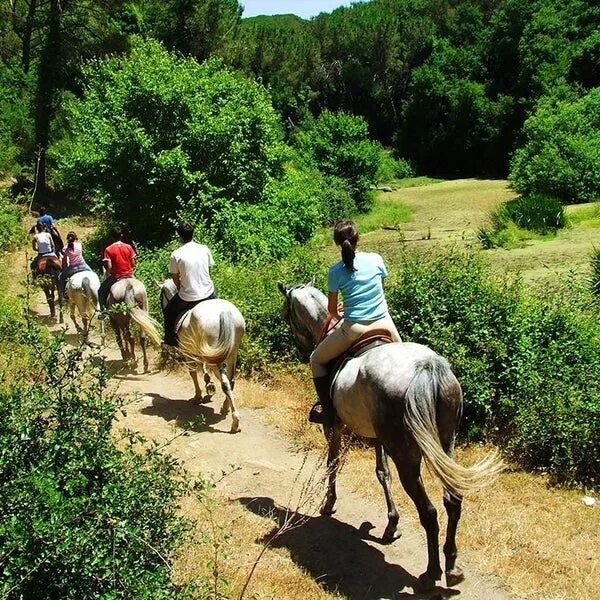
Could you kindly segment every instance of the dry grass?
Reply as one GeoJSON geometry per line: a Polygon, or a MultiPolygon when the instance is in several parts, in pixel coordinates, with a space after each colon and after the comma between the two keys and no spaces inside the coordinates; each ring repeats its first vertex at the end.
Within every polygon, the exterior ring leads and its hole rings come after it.
{"type": "MultiPolygon", "coordinates": [[[[495,574],[510,591],[521,598],[545,600],[573,599],[590,600],[597,598],[600,581],[600,512],[597,507],[588,509],[582,502],[583,491],[551,487],[544,476],[515,471],[504,473],[492,489],[469,497],[465,502],[458,537],[460,556],[482,571],[495,574]]],[[[240,382],[239,397],[244,399],[244,405],[256,409],[265,421],[292,439],[299,448],[324,448],[324,440],[319,428],[308,424],[305,418],[313,396],[308,374],[301,379],[287,375],[278,376],[269,387],[251,382],[240,382]]],[[[351,451],[340,479],[344,487],[380,504],[382,514],[386,514],[383,495],[374,473],[375,464],[373,450],[359,448],[351,451]]],[[[404,522],[409,521],[415,530],[421,530],[414,506],[394,478],[395,497],[404,522]]],[[[442,488],[424,468],[424,480],[430,496],[437,508],[442,532],[445,527],[445,514],[442,502],[442,488]]],[[[473,464],[490,448],[470,447],[458,450],[458,460],[464,464],[473,464]]]]}

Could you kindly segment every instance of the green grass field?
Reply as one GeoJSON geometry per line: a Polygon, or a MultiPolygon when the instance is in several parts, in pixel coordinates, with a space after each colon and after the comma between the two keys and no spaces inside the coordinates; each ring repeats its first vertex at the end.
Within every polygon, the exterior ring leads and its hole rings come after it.
{"type": "MultiPolygon", "coordinates": [[[[468,179],[422,184],[418,178],[414,187],[404,187],[393,184],[394,192],[378,192],[372,212],[356,218],[361,234],[361,249],[381,252],[392,269],[395,261],[400,260],[404,248],[433,249],[450,245],[457,245],[479,248],[476,231],[488,224],[490,213],[501,203],[517,196],[504,180],[482,180],[468,179]]],[[[521,240],[520,246],[509,250],[501,248],[482,251],[494,268],[501,272],[520,272],[527,283],[544,285],[550,281],[570,277],[582,282],[589,278],[591,253],[594,246],[600,247],[600,203],[570,205],[566,210],[569,220],[569,226],[555,235],[539,236],[521,240]]],[[[331,234],[329,230],[318,236],[317,245],[333,256],[337,254],[331,241],[331,234]]]]}

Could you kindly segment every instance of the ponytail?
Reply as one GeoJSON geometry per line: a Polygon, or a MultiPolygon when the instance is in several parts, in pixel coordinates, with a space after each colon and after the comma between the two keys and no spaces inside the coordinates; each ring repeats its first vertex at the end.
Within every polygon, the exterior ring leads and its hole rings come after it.
{"type": "Polygon", "coordinates": [[[341,246],[341,254],[342,260],[347,269],[352,272],[356,271],[354,265],[355,251],[352,246],[349,240],[344,240],[341,246]]]}
{"type": "Polygon", "coordinates": [[[335,225],[334,232],[334,242],[341,247],[341,257],[344,264],[348,270],[352,272],[356,271],[354,265],[355,251],[359,236],[357,228],[354,222],[349,220],[342,220],[335,225]]]}

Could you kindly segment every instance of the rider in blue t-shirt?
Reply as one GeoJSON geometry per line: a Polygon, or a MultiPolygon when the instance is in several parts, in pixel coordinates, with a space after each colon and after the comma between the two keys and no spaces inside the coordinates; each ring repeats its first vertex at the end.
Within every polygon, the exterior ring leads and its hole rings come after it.
{"type": "Polygon", "coordinates": [[[343,322],[317,346],[310,358],[313,379],[319,400],[312,409],[308,419],[312,422],[332,425],[334,418],[334,413],[329,391],[330,381],[327,367],[328,363],[352,346],[356,340],[369,331],[377,329],[387,329],[394,342],[402,341],[395,325],[389,314],[383,287],[383,280],[388,274],[381,255],[375,253],[355,252],[359,237],[356,225],[351,221],[345,220],[337,223],[334,230],[334,240],[341,248],[341,260],[331,267],[328,274],[328,315],[334,322],[343,319],[338,312],[338,295],[341,291],[344,301],[343,322]]]}

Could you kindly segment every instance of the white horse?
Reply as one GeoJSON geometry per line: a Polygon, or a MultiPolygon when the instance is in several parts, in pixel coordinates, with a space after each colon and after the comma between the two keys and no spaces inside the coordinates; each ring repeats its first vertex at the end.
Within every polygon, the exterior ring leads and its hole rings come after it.
{"type": "MultiPolygon", "coordinates": [[[[68,278],[65,287],[70,316],[78,332],[81,333],[85,341],[88,341],[90,323],[94,315],[99,313],[100,309],[98,298],[98,290],[100,286],[100,281],[98,276],[95,272],[87,270],[75,273],[68,278]],[[82,325],[80,326],[76,318],[76,309],[82,319],[82,325]]],[[[103,346],[105,341],[104,321],[100,320],[101,337],[103,346]]]]}
{"type": "MultiPolygon", "coordinates": [[[[195,390],[194,402],[200,403],[204,398],[199,384],[197,372],[199,368],[203,369],[207,395],[212,396],[215,392],[215,387],[210,378],[211,369],[220,380],[222,389],[226,397],[221,410],[221,415],[226,415],[231,408],[232,414],[231,434],[240,432],[239,415],[233,396],[236,363],[240,344],[245,331],[245,321],[238,309],[231,302],[221,299],[214,299],[201,302],[188,312],[181,321],[178,333],[180,350],[190,371],[195,390]]],[[[160,295],[162,308],[178,292],[172,278],[162,282],[157,282],[161,290],[160,295]]]]}
{"type": "Polygon", "coordinates": [[[142,349],[144,372],[148,372],[149,366],[147,351],[147,338],[156,345],[160,346],[160,335],[157,328],[157,322],[148,314],[148,303],[146,289],[141,281],[133,277],[119,279],[111,286],[106,305],[123,360],[136,362],[134,338],[129,327],[132,321],[140,328],[140,345],[142,349]]]}
{"type": "MultiPolygon", "coordinates": [[[[446,360],[424,345],[398,342],[382,345],[350,360],[341,369],[332,387],[332,399],[336,413],[334,426],[324,428],[329,445],[328,463],[329,484],[322,514],[333,514],[336,498],[336,480],[344,426],[360,436],[372,439],[375,445],[377,461],[376,472],[384,491],[388,508],[388,524],[383,537],[383,542],[392,542],[397,536],[398,515],[391,493],[391,480],[387,462],[388,453],[394,461],[403,487],[414,503],[427,536],[428,552],[428,567],[419,579],[426,589],[432,588],[442,575],[439,556],[439,529],[436,510],[427,495],[419,472],[423,457],[444,486],[444,504],[448,517],[446,540],[443,549],[446,558],[445,573],[448,586],[453,586],[464,579],[461,569],[456,566],[457,552],[455,538],[464,493],[478,490],[494,481],[503,467],[502,463],[493,455],[470,467],[461,466],[454,461],[455,436],[462,413],[463,400],[461,387],[446,360]]],[[[321,291],[309,285],[287,287],[279,283],[279,288],[285,298],[283,313],[299,346],[307,352],[315,347],[327,315],[327,299],[321,291]]]]}

